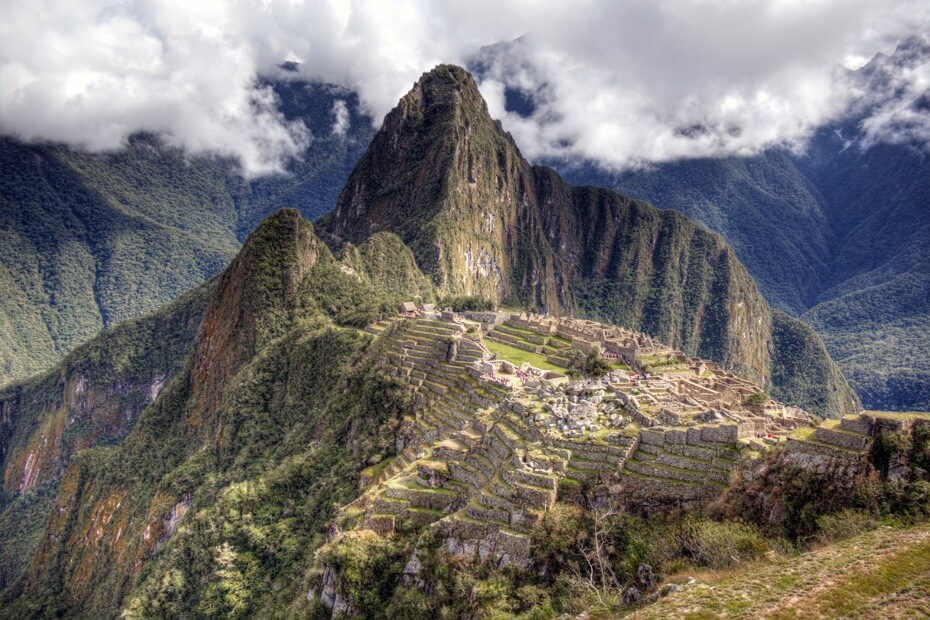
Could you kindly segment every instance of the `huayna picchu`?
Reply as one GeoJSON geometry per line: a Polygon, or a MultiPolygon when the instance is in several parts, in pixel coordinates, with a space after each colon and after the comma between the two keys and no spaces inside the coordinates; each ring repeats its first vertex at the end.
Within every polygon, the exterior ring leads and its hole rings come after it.
{"type": "Polygon", "coordinates": [[[336,211],[314,225],[285,208],[260,223],[226,271],[154,315],[117,326],[71,353],[58,368],[0,391],[0,589],[0,617],[514,617],[539,618],[652,602],[685,586],[665,579],[688,567],[731,568],[817,539],[841,519],[927,516],[930,416],[863,412],[818,339],[803,323],[772,311],[724,241],[683,217],[600,189],[570,187],[549,169],[530,166],[489,114],[470,74],[445,64],[426,74],[389,115],[341,195],[336,211]]]}

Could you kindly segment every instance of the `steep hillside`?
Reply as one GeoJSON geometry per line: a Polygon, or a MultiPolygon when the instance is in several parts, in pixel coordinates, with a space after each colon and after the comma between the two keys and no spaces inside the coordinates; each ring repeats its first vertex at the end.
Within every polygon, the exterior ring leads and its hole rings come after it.
{"type": "MultiPolygon", "coordinates": [[[[366,283],[372,274],[350,275],[295,210],[284,210],[264,222],[248,239],[235,261],[216,279],[185,300],[153,316],[125,324],[75,351],[60,370],[7,389],[2,398],[5,478],[0,555],[5,597],[3,614],[53,615],[67,609],[69,614],[103,618],[116,615],[132,587],[147,588],[150,562],[166,563],[185,574],[169,595],[180,608],[206,615],[236,613],[235,595],[211,588],[213,570],[225,570],[225,547],[214,548],[215,527],[222,524],[224,541],[234,541],[229,553],[244,560],[255,552],[270,560],[249,573],[250,589],[265,579],[267,600],[282,606],[300,598],[301,571],[323,532],[334,502],[345,503],[355,491],[355,475],[371,456],[380,459],[391,447],[403,400],[392,383],[360,356],[372,337],[337,323],[369,324],[392,310],[411,277],[398,268],[398,281],[385,281],[395,296],[381,296],[366,283]],[[254,502],[268,507],[257,520],[241,518],[254,502]],[[192,529],[176,530],[186,514],[192,529]],[[259,531],[264,542],[245,542],[259,531]],[[287,588],[269,587],[283,579],[287,588]]],[[[368,268],[367,250],[355,267],[368,268]]]]}
{"type": "Polygon", "coordinates": [[[10,585],[25,568],[46,520],[58,481],[75,454],[82,449],[121,442],[128,435],[142,411],[152,403],[180,370],[193,344],[206,303],[209,285],[203,285],[155,314],[122,323],[72,352],[54,370],[0,390],[0,467],[3,473],[3,484],[0,496],[0,528],[5,534],[0,541],[0,588],[10,585]],[[14,536],[8,533],[22,527],[28,531],[14,536]]]}
{"type": "MultiPolygon", "coordinates": [[[[332,243],[359,242],[377,231],[393,231],[411,248],[421,268],[431,276],[442,295],[476,295],[557,315],[577,313],[644,331],[692,354],[704,356],[764,383],[771,377],[773,356],[789,367],[784,374],[800,373],[814,365],[833,366],[819,339],[810,330],[794,329],[793,351],[818,357],[780,355],[774,349],[771,311],[749,275],[723,240],[674,211],[662,211],[606,190],[570,186],[549,168],[530,166],[510,138],[490,116],[472,77],[459,67],[441,66],[424,75],[387,118],[349,180],[334,211],[319,223],[332,243]]],[[[820,374],[829,381],[821,386],[835,397],[782,390],[786,400],[831,416],[855,405],[855,397],[839,374],[833,370],[820,374]]]]}
{"type": "Polygon", "coordinates": [[[643,199],[661,208],[676,210],[723,236],[758,283],[767,300],[774,306],[798,316],[812,305],[823,288],[834,239],[817,190],[799,171],[788,152],[773,149],[756,157],[686,160],[618,173],[608,173],[593,166],[575,165],[558,166],[570,182],[606,186],[628,195],[643,199]]]}
{"type": "Polygon", "coordinates": [[[607,186],[665,209],[675,209],[724,236],[758,283],[766,298],[775,306],[811,323],[866,405],[904,410],[930,408],[925,387],[930,367],[926,330],[930,317],[930,283],[925,276],[930,255],[930,180],[927,146],[914,139],[887,143],[870,141],[862,123],[877,106],[897,96],[892,77],[901,69],[925,63],[930,53],[926,40],[916,38],[903,42],[891,56],[880,55],[848,77],[863,95],[842,118],[817,130],[801,154],[773,148],[756,156],[680,161],[614,174],[590,165],[554,162],[571,182],[607,186]]]}
{"type": "Polygon", "coordinates": [[[125,149],[113,153],[89,154],[60,145],[24,144],[8,137],[0,139],[0,306],[0,385],[49,367],[102,328],[153,311],[217,273],[234,255],[242,238],[264,217],[285,204],[299,208],[305,217],[315,218],[329,210],[372,133],[369,119],[359,116],[355,97],[334,87],[287,80],[288,72],[272,84],[280,98],[282,111],[290,120],[301,119],[314,135],[303,159],[291,163],[288,173],[245,181],[232,161],[218,157],[189,155],[152,136],[133,136],[125,149]],[[348,123],[344,133],[334,132],[334,104],[344,102],[348,123]]]}
{"type": "Polygon", "coordinates": [[[104,327],[144,313],[165,304],[217,272],[234,253],[238,243],[227,222],[236,218],[235,204],[225,175],[206,159],[188,163],[180,150],[163,148],[149,138],[140,138],[118,155],[92,156],[55,146],[27,146],[8,139],[0,140],[0,160],[4,173],[0,182],[0,276],[4,300],[0,306],[0,382],[45,368],[104,327]]]}

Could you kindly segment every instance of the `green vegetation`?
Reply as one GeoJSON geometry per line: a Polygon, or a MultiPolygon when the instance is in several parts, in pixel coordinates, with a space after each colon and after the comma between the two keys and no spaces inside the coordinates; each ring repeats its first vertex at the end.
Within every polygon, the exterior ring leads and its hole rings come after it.
{"type": "Polygon", "coordinates": [[[486,340],[483,342],[491,353],[497,355],[499,359],[508,361],[519,367],[524,361],[541,370],[564,371],[565,369],[548,361],[544,355],[539,354],[502,343],[486,340]]]}
{"type": "Polygon", "coordinates": [[[439,303],[442,308],[450,307],[456,311],[487,311],[495,309],[495,305],[492,300],[475,296],[453,296],[449,297],[443,297],[439,303]]]}
{"type": "Polygon", "coordinates": [[[315,134],[306,156],[291,163],[287,174],[244,180],[233,160],[215,156],[192,156],[152,135],[134,135],[126,148],[112,153],[91,154],[59,145],[22,143],[7,137],[0,141],[0,298],[0,385],[48,368],[105,327],[152,312],[213,276],[234,256],[242,239],[265,217],[285,204],[296,207],[308,218],[316,218],[329,210],[373,131],[369,120],[358,115],[356,98],[323,85],[309,85],[299,80],[271,83],[289,120],[301,120],[315,134]],[[337,97],[348,101],[352,121],[347,136],[332,134],[332,106],[337,97]]]}
{"type": "Polygon", "coordinates": [[[0,188],[0,288],[5,300],[0,309],[0,383],[45,369],[102,328],[152,311],[206,280],[222,268],[236,252],[234,190],[215,161],[201,158],[190,162],[182,151],[164,146],[154,138],[144,137],[133,140],[127,149],[110,155],[87,155],[56,146],[24,145],[7,138],[0,141],[0,166],[4,171],[0,188]]]}
{"type": "Polygon", "coordinates": [[[827,352],[821,340],[810,326],[779,311],[774,311],[772,335],[775,352],[773,357],[770,392],[774,398],[797,405],[822,417],[837,417],[844,413],[856,412],[861,408],[857,396],[848,386],[842,374],[827,352]]]}
{"type": "Polygon", "coordinates": [[[572,349],[567,352],[566,356],[569,360],[568,371],[577,375],[595,378],[603,376],[611,369],[612,365],[595,351],[592,351],[586,354],[578,349],[572,349]]]}
{"type": "Polygon", "coordinates": [[[857,391],[866,407],[894,409],[930,409],[930,340],[926,336],[930,331],[930,308],[926,307],[930,294],[930,277],[926,274],[904,274],[887,283],[856,291],[819,304],[803,316],[823,337],[834,358],[857,391]]]}
{"type": "Polygon", "coordinates": [[[920,617],[930,612],[927,603],[930,593],[930,528],[923,526],[913,529],[885,528],[862,534],[838,544],[817,548],[797,556],[779,557],[768,563],[713,572],[696,573],[697,583],[683,584],[692,573],[684,571],[672,579],[682,583],[682,590],[630,614],[629,618],[657,618],[680,617],[705,618],[732,617],[797,618],[832,617],[856,618],[887,617],[920,617]]]}
{"type": "MultiPolygon", "coordinates": [[[[349,325],[360,318],[348,310],[358,297],[379,298],[362,275],[345,281],[335,259],[294,211],[282,211],[252,234],[236,261],[210,287],[155,316],[118,327],[71,354],[64,377],[85,376],[85,391],[118,385],[128,399],[139,398],[132,380],[145,378],[138,390],[147,395],[153,373],[167,371],[166,385],[157,399],[119,429],[122,435],[71,435],[81,446],[122,442],[73,454],[68,470],[51,470],[44,485],[3,504],[0,523],[22,523],[0,530],[0,566],[4,578],[3,609],[26,615],[53,615],[64,610],[90,616],[112,616],[125,606],[129,616],[250,615],[261,609],[301,609],[306,603],[302,577],[337,507],[354,499],[363,466],[389,457],[407,402],[399,381],[383,374],[367,353],[372,338],[349,325]],[[82,531],[89,514],[108,514],[101,544],[85,544],[82,531]],[[212,358],[225,360],[218,373],[197,365],[205,342],[210,342],[212,358]],[[54,505],[71,492],[66,520],[48,520],[54,505]],[[168,532],[169,515],[182,509],[188,513],[180,530],[168,532]],[[133,557],[148,557],[159,551],[136,579],[133,557]],[[28,557],[41,558],[26,569],[28,557]]],[[[39,378],[7,390],[6,398],[15,398],[19,414],[3,453],[8,459],[22,453],[42,416],[69,415],[57,409],[61,391],[74,384],[39,378]]]]}

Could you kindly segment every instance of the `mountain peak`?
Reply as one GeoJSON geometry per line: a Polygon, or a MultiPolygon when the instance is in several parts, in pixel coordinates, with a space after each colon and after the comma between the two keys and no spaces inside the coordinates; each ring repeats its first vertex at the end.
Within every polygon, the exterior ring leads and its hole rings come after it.
{"type": "Polygon", "coordinates": [[[465,114],[475,113],[489,116],[486,104],[472,75],[464,68],[450,64],[442,64],[423,74],[414,86],[401,100],[395,111],[408,105],[419,106],[422,111],[431,110],[435,113],[449,111],[465,114]]]}
{"type": "MultiPolygon", "coordinates": [[[[765,383],[775,369],[795,367],[779,357],[792,343],[774,347],[773,314],[750,276],[723,240],[675,212],[664,211],[604,189],[570,186],[549,168],[531,166],[521,155],[510,136],[491,117],[473,77],[460,67],[442,65],[423,75],[391,111],[341,193],[336,209],[318,225],[331,244],[360,243],[377,232],[394,232],[410,248],[420,269],[431,278],[440,296],[475,296],[554,315],[583,315],[643,331],[691,354],[709,358],[739,373],[765,383]]],[[[824,367],[833,368],[821,342],[808,343],[824,367]]],[[[849,387],[838,377],[836,393],[846,396],[849,387]]],[[[833,412],[841,407],[828,404],[816,410],[833,412]]],[[[792,333],[796,342],[812,336],[792,333]]]]}
{"type": "Polygon", "coordinates": [[[395,232],[412,249],[421,268],[431,276],[443,292],[454,294],[481,294],[500,299],[508,293],[500,244],[492,242],[496,249],[467,242],[466,236],[477,229],[483,229],[487,237],[500,237],[510,214],[530,184],[531,167],[522,157],[512,139],[491,116],[473,77],[464,68],[441,64],[421,77],[390,113],[350,177],[333,213],[320,223],[321,231],[333,242],[361,242],[377,231],[395,232]],[[452,273],[467,274],[463,277],[453,277],[452,273]]]}
{"type": "Polygon", "coordinates": [[[192,374],[192,390],[195,406],[191,408],[194,425],[201,423],[219,403],[219,396],[229,381],[241,367],[258,349],[281,333],[295,305],[299,286],[305,276],[321,257],[329,252],[315,235],[313,227],[294,209],[281,209],[268,217],[249,235],[237,256],[218,278],[205,312],[197,339],[192,374]]]}

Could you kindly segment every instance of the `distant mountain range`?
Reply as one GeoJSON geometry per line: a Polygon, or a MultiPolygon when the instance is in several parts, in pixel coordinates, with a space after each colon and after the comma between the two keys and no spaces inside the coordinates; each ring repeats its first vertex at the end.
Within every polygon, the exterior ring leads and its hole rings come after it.
{"type": "MultiPolygon", "coordinates": [[[[374,132],[370,120],[359,113],[356,96],[337,87],[301,82],[286,68],[269,81],[278,93],[286,117],[303,119],[315,137],[302,161],[291,163],[289,174],[244,181],[231,161],[213,157],[188,157],[151,136],[135,136],[123,152],[93,156],[59,145],[26,145],[10,138],[0,141],[4,174],[0,182],[0,282],[5,301],[0,306],[0,381],[23,377],[46,368],[102,328],[150,311],[215,274],[232,256],[244,237],[262,218],[281,206],[294,206],[309,220],[329,211],[374,132]],[[335,102],[344,100],[350,121],[346,135],[333,132],[335,102]]],[[[725,237],[773,307],[804,318],[816,328],[865,404],[873,408],[930,409],[930,266],[930,177],[926,151],[903,143],[860,147],[863,131],[858,122],[869,112],[862,104],[839,123],[820,129],[802,155],[777,148],[753,157],[681,161],[614,175],[578,162],[549,162],[572,183],[611,187],[627,195],[685,214],[725,237]]],[[[903,45],[892,57],[878,57],[856,74],[869,91],[885,92],[886,64],[912,62],[928,55],[927,45],[916,39],[903,45]]],[[[569,303],[596,305],[606,291],[594,287],[569,303]]],[[[511,96],[509,104],[529,113],[527,101],[511,96]]],[[[599,312],[601,318],[620,321],[623,317],[599,312]]]]}
{"type": "Polygon", "coordinates": [[[211,156],[190,156],[151,135],[132,136],[126,148],[114,153],[91,154],[56,144],[25,144],[12,138],[0,138],[0,294],[0,384],[46,369],[103,328],[153,311],[216,274],[235,254],[246,235],[267,215],[283,204],[298,208],[304,217],[313,220],[331,209],[346,179],[374,132],[370,119],[359,115],[357,98],[339,87],[286,80],[290,72],[284,70],[272,84],[287,118],[302,120],[314,136],[303,158],[290,164],[287,173],[245,181],[232,160],[211,156]],[[334,131],[336,101],[342,101],[349,116],[343,133],[334,131]]]}
{"type": "MultiPolygon", "coordinates": [[[[848,78],[863,95],[840,120],[817,130],[803,153],[777,147],[752,157],[709,158],[679,161],[621,173],[608,173],[594,165],[574,162],[550,162],[572,183],[608,187],[661,208],[677,210],[723,236],[758,283],[765,297],[776,307],[811,323],[824,339],[830,351],[868,408],[930,409],[930,156],[926,143],[902,140],[893,143],[870,141],[861,121],[902,95],[893,87],[891,75],[930,60],[930,43],[920,37],[903,42],[891,56],[879,55],[848,78]]],[[[532,113],[531,102],[514,94],[508,100],[514,112],[532,113]]],[[[926,111],[930,105],[930,93],[910,104],[926,111]]]]}

